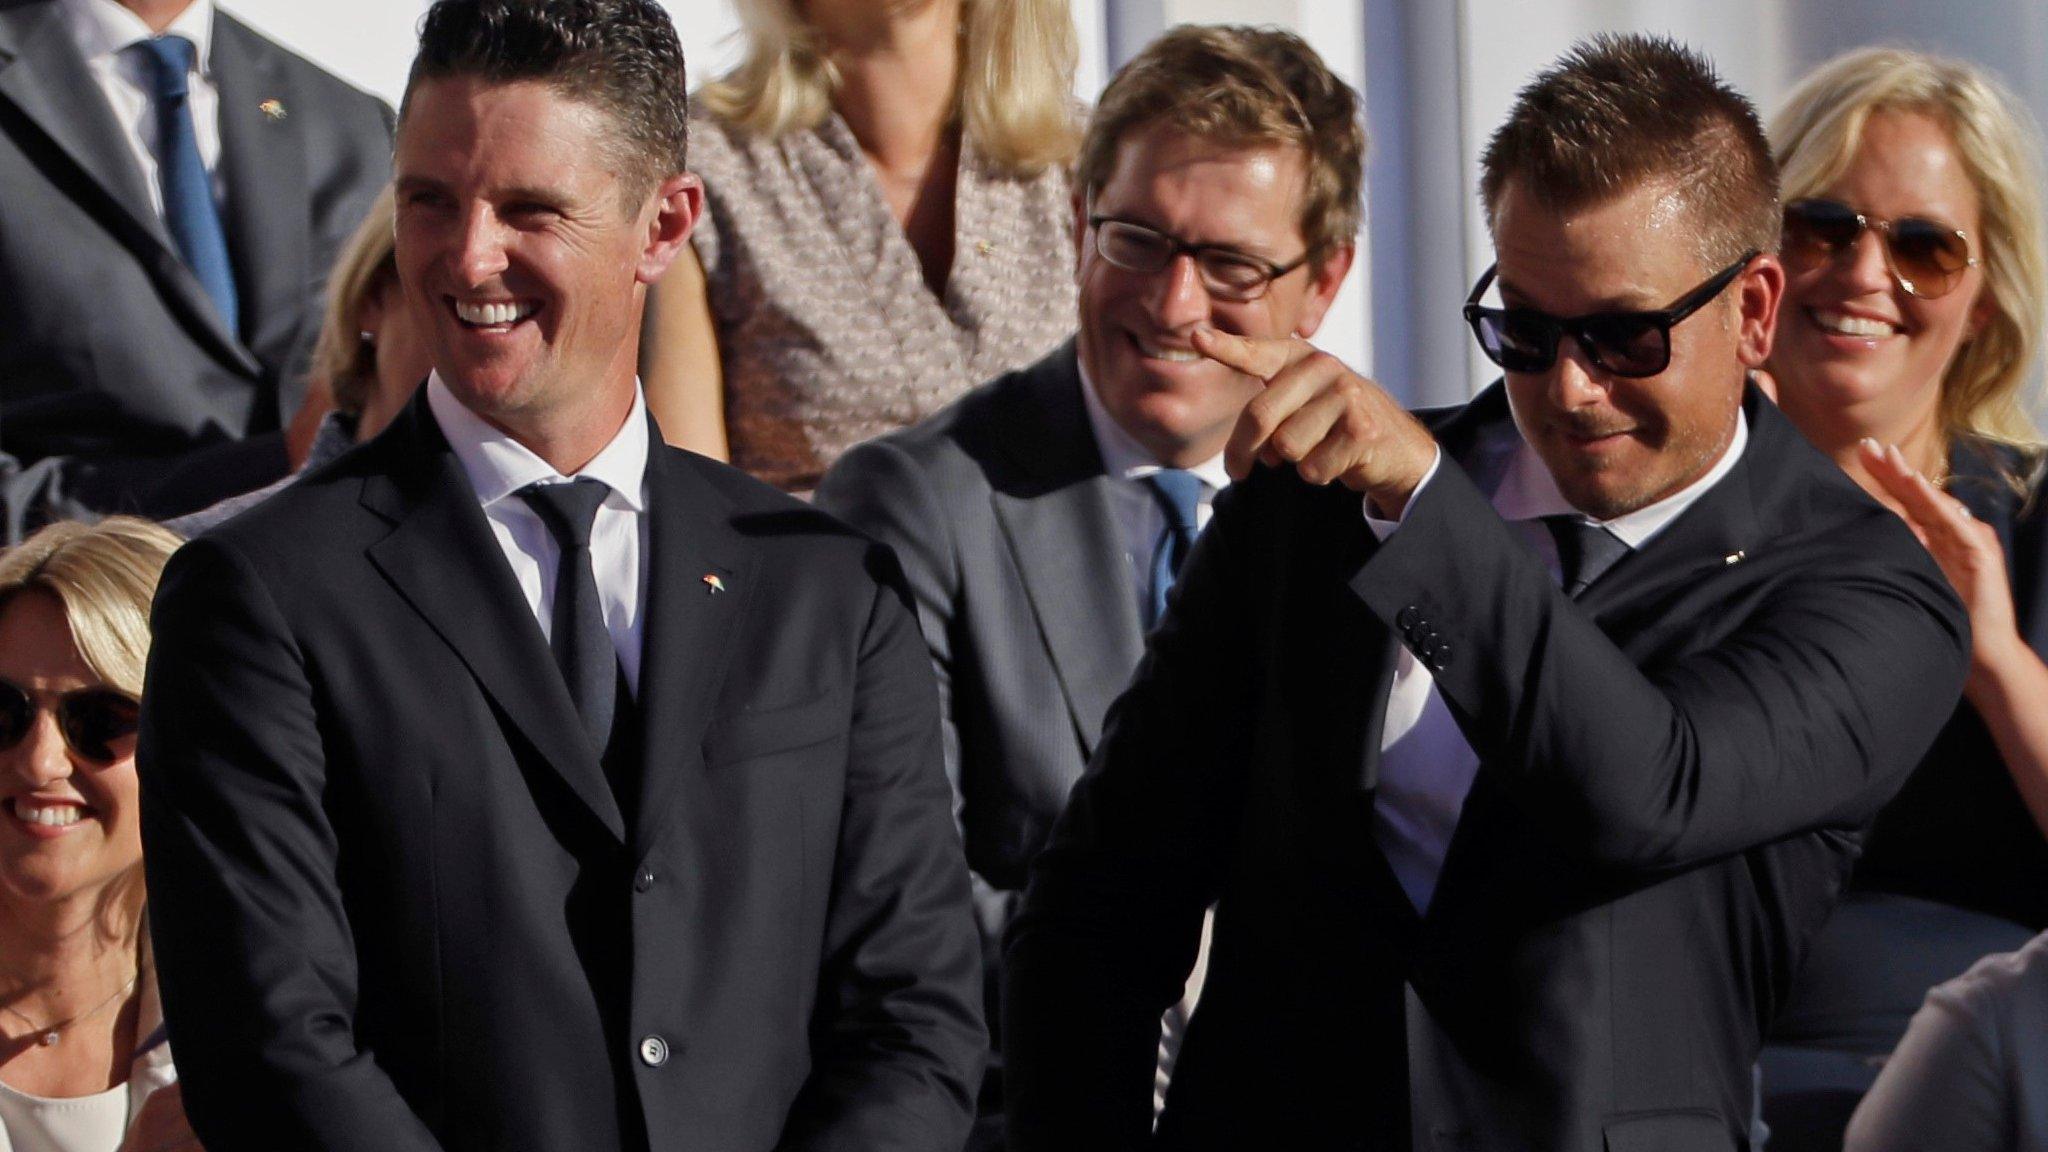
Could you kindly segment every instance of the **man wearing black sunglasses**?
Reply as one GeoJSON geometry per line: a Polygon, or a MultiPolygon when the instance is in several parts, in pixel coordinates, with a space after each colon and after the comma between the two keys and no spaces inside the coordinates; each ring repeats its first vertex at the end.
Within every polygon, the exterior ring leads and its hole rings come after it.
{"type": "Polygon", "coordinates": [[[1854,861],[1862,827],[1902,781],[1957,699],[1968,645],[1960,605],[1909,533],[1813,450],[1745,376],[1767,353],[1784,275],[1773,255],[1779,216],[1769,151],[1752,108],[1697,56],[1665,40],[1613,36],[1585,43],[1527,88],[1485,155],[1483,189],[1498,258],[1466,308],[1477,337],[1507,377],[1458,410],[1410,417],[1374,384],[1301,341],[1198,335],[1202,353],[1266,384],[1235,428],[1226,457],[1237,476],[1037,867],[1012,937],[1007,1015],[1018,1149],[1139,1145],[1142,1029],[1185,968],[1202,908],[1216,902],[1212,965],[1156,1135],[1160,1148],[1746,1148],[1761,1030],[1854,861]]]}

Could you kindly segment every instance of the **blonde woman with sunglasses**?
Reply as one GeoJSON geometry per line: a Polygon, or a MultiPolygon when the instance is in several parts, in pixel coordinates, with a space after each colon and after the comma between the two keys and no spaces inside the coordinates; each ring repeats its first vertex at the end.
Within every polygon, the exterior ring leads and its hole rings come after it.
{"type": "Polygon", "coordinates": [[[148,613],[156,582],[179,538],[145,521],[114,516],[92,527],[70,522],[50,525],[0,556],[0,1152],[196,1152],[198,1146],[187,1126],[164,1033],[146,932],[135,751],[138,707],[150,637],[148,613]]]}
{"type": "MultiPolygon", "coordinates": [[[[2042,441],[2027,412],[2047,297],[2038,134],[2009,93],[1973,67],[1901,50],[1866,49],[1831,60],[1798,85],[1771,127],[1786,208],[1782,255],[1789,279],[1770,362],[1782,408],[1817,446],[1908,522],[1969,606],[1974,644],[1965,701],[1902,792],[1872,828],[1849,896],[1818,943],[1780,1024],[1778,1039],[1795,1047],[1813,1090],[1865,1088],[1930,986],[1960,973],[1976,956],[2017,947],[2048,920],[2048,605],[2048,513],[2041,498],[2042,441]],[[1840,1082],[1817,1060],[1840,1054],[1840,1082]]],[[[1766,1059],[1766,1085],[1775,1095],[1787,1082],[1766,1059]]]]}

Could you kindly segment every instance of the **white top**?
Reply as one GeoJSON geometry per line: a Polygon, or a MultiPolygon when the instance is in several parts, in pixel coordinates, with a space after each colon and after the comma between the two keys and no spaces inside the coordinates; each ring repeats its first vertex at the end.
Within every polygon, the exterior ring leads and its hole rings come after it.
{"type": "Polygon", "coordinates": [[[2012,953],[1988,955],[1962,976],[1934,988],[1849,1123],[1843,1147],[1849,1152],[2043,1152],[2048,1149],[2048,933],[2012,953]]]}
{"type": "MultiPolygon", "coordinates": [[[[1405,645],[1400,652],[1386,711],[1373,819],[1374,837],[1417,912],[1427,913],[1444,859],[1480,762],[1438,693],[1431,674],[1405,645]]],[[[1544,558],[1554,580],[1561,575],[1554,540],[1541,518],[1560,513],[1576,514],[1533,449],[1519,441],[1490,503],[1531,549],[1544,558]]],[[[1737,430],[1718,462],[1692,484],[1650,505],[1601,524],[1634,550],[1643,546],[1733,470],[1748,441],[1746,416],[1739,413],[1737,430]]],[[[1401,522],[1377,519],[1366,504],[1366,522],[1381,540],[1388,538],[1401,522]]],[[[1435,476],[1442,461],[1441,450],[1407,505],[1409,509],[1435,476]]]]}
{"type": "Polygon", "coordinates": [[[127,1082],[91,1095],[69,1098],[47,1098],[29,1095],[0,1082],[0,1133],[11,1146],[11,1152],[113,1152],[120,1145],[130,1118],[130,1086],[127,1082]]]}
{"type": "MultiPolygon", "coordinates": [[[[1153,486],[1144,479],[1164,467],[1112,418],[1100,399],[1085,367],[1079,368],[1085,411],[1108,476],[1118,481],[1110,486],[1110,504],[1124,543],[1124,554],[1137,594],[1140,620],[1152,601],[1151,576],[1153,555],[1168,526],[1153,486]]],[[[1206,528],[1216,496],[1230,483],[1221,452],[1188,470],[1204,483],[1196,508],[1196,531],[1206,528]]]]}
{"type": "Polygon", "coordinates": [[[564,477],[522,444],[462,406],[435,371],[427,384],[429,406],[475,491],[493,533],[545,636],[551,632],[553,602],[560,551],[553,535],[531,506],[515,493],[532,483],[565,483],[578,478],[598,479],[612,489],[596,513],[589,545],[603,614],[630,691],[638,695],[649,549],[645,474],[651,445],[644,402],[637,379],[632,407],[612,440],[574,477],[564,477]]]}
{"type": "MultiPolygon", "coordinates": [[[[114,0],[62,0],[68,26],[94,80],[108,102],[145,179],[156,215],[162,220],[164,208],[158,175],[158,131],[152,95],[153,87],[145,62],[123,50],[156,35],[140,17],[114,0]]],[[[165,35],[180,35],[196,45],[194,73],[189,79],[188,101],[200,156],[213,182],[216,202],[222,198],[219,163],[222,148],[218,117],[219,92],[211,70],[210,52],[214,17],[213,0],[195,0],[166,28],[165,35]]]]}

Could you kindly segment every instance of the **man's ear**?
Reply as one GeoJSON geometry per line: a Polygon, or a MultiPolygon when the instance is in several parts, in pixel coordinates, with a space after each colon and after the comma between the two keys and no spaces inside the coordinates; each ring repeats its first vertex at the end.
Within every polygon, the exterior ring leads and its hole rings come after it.
{"type": "Polygon", "coordinates": [[[1325,317],[1355,259],[1355,244],[1347,243],[1338,247],[1320,261],[1311,265],[1309,287],[1302,304],[1302,311],[1293,330],[1294,334],[1305,339],[1312,337],[1325,317]]]}
{"type": "Polygon", "coordinates": [[[644,212],[646,219],[646,242],[636,269],[636,277],[641,283],[651,285],[661,277],[680,252],[703,210],[703,185],[693,173],[678,173],[665,180],[655,192],[644,212]]]}
{"type": "Polygon", "coordinates": [[[1761,368],[1769,357],[1773,345],[1777,313],[1784,296],[1787,275],[1775,254],[1766,253],[1755,258],[1735,284],[1738,307],[1738,357],[1747,369],[1761,368]]]}

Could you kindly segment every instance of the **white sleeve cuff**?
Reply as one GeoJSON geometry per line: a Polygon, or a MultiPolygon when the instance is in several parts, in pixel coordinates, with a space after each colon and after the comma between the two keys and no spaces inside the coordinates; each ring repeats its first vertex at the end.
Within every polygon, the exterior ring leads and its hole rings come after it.
{"type": "Polygon", "coordinates": [[[1370,497],[1363,498],[1361,502],[1366,523],[1377,539],[1383,541],[1393,533],[1405,519],[1408,510],[1413,508],[1414,504],[1437,473],[1442,461],[1442,453],[1440,445],[1435,450],[1431,463],[1424,476],[1411,493],[1400,517],[1392,520],[1375,517],[1370,497]]]}

